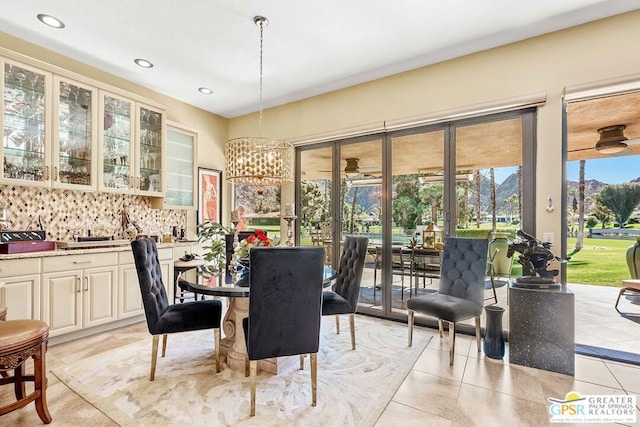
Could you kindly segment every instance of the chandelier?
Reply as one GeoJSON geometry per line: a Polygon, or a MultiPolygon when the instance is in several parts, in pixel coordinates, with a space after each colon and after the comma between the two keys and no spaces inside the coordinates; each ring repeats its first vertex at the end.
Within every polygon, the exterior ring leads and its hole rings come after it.
{"type": "Polygon", "coordinates": [[[264,137],[262,135],[262,119],[263,113],[262,109],[263,87],[263,35],[264,27],[268,25],[268,19],[262,16],[256,16],[253,21],[260,29],[260,55],[259,70],[260,94],[259,131],[260,137],[242,137],[228,140],[225,145],[226,173],[226,180],[240,185],[254,185],[261,186],[265,185],[280,186],[293,180],[293,168],[294,150],[292,144],[283,140],[264,137]]]}

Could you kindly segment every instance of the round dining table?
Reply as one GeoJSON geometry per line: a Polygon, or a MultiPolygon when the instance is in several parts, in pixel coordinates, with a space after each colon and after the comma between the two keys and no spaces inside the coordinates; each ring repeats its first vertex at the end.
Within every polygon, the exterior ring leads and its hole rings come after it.
{"type": "MultiPolygon", "coordinates": [[[[226,364],[232,369],[244,372],[247,353],[242,320],[248,317],[250,290],[248,275],[244,275],[233,284],[220,284],[216,281],[210,281],[216,284],[193,283],[180,279],[179,287],[187,291],[202,295],[228,298],[228,307],[222,325],[224,337],[221,341],[220,353],[226,360],[226,364]]],[[[275,358],[259,361],[257,368],[275,374],[289,368],[292,363],[298,358],[275,358]]],[[[323,287],[327,288],[331,285],[337,276],[337,272],[332,266],[325,266],[323,273],[323,287]]]]}

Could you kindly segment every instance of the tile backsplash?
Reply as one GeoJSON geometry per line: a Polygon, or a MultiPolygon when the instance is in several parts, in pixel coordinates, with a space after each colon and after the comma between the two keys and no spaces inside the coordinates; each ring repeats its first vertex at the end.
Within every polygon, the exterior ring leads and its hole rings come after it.
{"type": "Polygon", "coordinates": [[[151,231],[170,231],[173,226],[184,229],[186,221],[185,211],[165,209],[152,209],[150,199],[146,197],[95,192],[87,192],[6,185],[0,185],[0,206],[7,205],[7,220],[11,222],[11,230],[29,230],[38,228],[38,216],[47,234],[47,240],[73,240],[74,235],[86,235],[89,228],[93,231],[93,235],[112,236],[116,239],[123,238],[122,220],[123,210],[127,209],[130,220],[136,222],[146,234],[151,231]]]}

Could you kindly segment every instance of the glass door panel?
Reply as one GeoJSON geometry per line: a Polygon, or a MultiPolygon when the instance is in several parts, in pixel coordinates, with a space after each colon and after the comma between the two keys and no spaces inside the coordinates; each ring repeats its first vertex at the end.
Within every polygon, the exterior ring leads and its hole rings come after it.
{"type": "Polygon", "coordinates": [[[136,187],[139,193],[153,195],[157,195],[161,194],[163,190],[162,185],[163,157],[163,113],[154,110],[148,107],[139,106],[139,143],[138,170],[136,187]]]}
{"type": "Polygon", "coordinates": [[[96,106],[96,96],[95,89],[81,84],[56,78],[56,86],[57,90],[56,99],[56,124],[57,128],[54,132],[54,139],[56,143],[54,147],[54,183],[55,187],[74,188],[91,188],[96,186],[95,174],[96,154],[94,139],[94,130],[96,106]]]}
{"type": "Polygon", "coordinates": [[[408,298],[437,288],[437,282],[442,236],[444,212],[444,152],[445,130],[440,129],[432,131],[391,137],[392,151],[392,180],[393,190],[391,210],[392,238],[391,259],[392,284],[392,309],[405,310],[408,298]]]}
{"type": "Polygon", "coordinates": [[[165,194],[165,207],[171,206],[181,208],[195,208],[194,190],[195,188],[195,151],[197,138],[197,134],[193,132],[173,126],[168,126],[167,133],[167,188],[165,194]]]}
{"type": "Polygon", "coordinates": [[[133,192],[134,186],[133,158],[134,154],[133,145],[134,113],[132,101],[109,94],[102,94],[101,101],[103,124],[100,135],[101,160],[99,164],[99,186],[102,191],[111,191],[120,193],[133,192]]]}
{"type": "Polygon", "coordinates": [[[3,68],[3,93],[3,113],[2,117],[3,137],[2,152],[4,160],[2,166],[2,181],[9,182],[16,180],[45,185],[50,182],[49,165],[50,156],[47,143],[48,113],[50,103],[48,94],[51,76],[27,67],[6,62],[3,68]]]}
{"type": "MultiPolygon", "coordinates": [[[[383,229],[382,142],[381,138],[362,142],[352,143],[345,143],[340,145],[339,168],[340,175],[338,209],[339,224],[334,224],[334,228],[338,231],[338,236],[334,231],[333,256],[336,258],[340,256],[342,247],[335,242],[343,242],[346,235],[361,235],[369,237],[369,247],[361,282],[360,305],[381,310],[383,305],[383,283],[381,250],[383,239],[383,229]]],[[[336,260],[333,265],[338,265],[336,260]]]]}
{"type": "Polygon", "coordinates": [[[510,119],[457,127],[456,131],[456,164],[455,169],[456,188],[456,206],[457,230],[477,230],[476,234],[489,236],[491,231],[515,232],[521,225],[522,188],[521,175],[522,157],[522,119],[519,117],[510,119]]]}
{"type": "Polygon", "coordinates": [[[325,246],[327,264],[331,264],[331,252],[333,238],[332,215],[332,184],[333,146],[326,146],[318,148],[310,149],[301,151],[299,159],[301,180],[300,178],[299,202],[300,206],[298,218],[298,237],[300,246],[325,246]]]}

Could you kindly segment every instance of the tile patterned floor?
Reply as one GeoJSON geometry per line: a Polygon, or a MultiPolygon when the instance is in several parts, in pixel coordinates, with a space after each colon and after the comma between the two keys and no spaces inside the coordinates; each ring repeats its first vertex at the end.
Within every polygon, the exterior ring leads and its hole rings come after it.
{"type": "MultiPolygon", "coordinates": [[[[576,356],[576,373],[574,377],[508,364],[508,352],[503,362],[486,358],[478,351],[473,337],[457,335],[454,366],[448,366],[448,339],[434,338],[421,356],[376,423],[376,427],[397,426],[540,426],[549,425],[547,397],[563,397],[572,390],[582,394],[640,394],[640,367],[583,356],[576,356]]],[[[50,346],[47,358],[48,368],[74,363],[78,360],[139,340],[150,340],[145,324],[141,323],[62,344],[50,346]]],[[[50,375],[48,391],[49,408],[54,420],[51,425],[64,426],[90,425],[94,427],[115,425],[111,420],[50,375]]],[[[27,426],[41,425],[32,403],[26,407],[0,418],[0,425],[27,426]]],[[[11,387],[0,387],[0,405],[11,401],[11,387]]]]}

